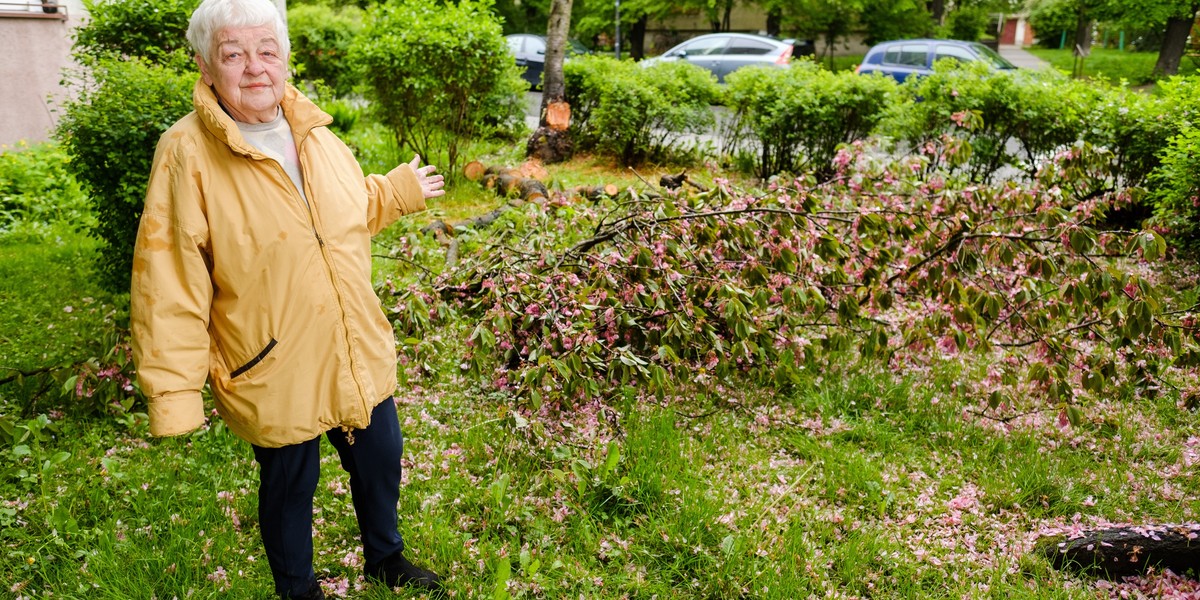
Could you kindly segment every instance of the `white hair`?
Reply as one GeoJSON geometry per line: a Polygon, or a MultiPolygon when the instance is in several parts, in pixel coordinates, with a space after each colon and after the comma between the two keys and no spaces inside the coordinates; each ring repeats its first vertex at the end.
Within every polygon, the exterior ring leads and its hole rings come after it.
{"type": "Polygon", "coordinates": [[[214,62],[213,47],[217,33],[226,28],[258,27],[266,25],[273,26],[284,60],[290,56],[290,42],[288,38],[287,26],[276,6],[269,0],[204,0],[192,14],[186,36],[189,43],[196,54],[209,63],[214,62]]]}

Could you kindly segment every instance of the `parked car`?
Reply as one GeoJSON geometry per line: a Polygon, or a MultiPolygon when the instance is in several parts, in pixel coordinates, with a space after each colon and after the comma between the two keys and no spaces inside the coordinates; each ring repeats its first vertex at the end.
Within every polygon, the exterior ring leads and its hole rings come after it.
{"type": "Polygon", "coordinates": [[[659,56],[641,61],[647,65],[662,61],[674,61],[683,60],[710,70],[717,78],[718,82],[723,82],[727,75],[742,67],[752,65],[764,65],[776,67],[788,67],[795,50],[795,40],[791,39],[780,40],[772,37],[751,34],[735,33],[713,33],[699,36],[679,44],[659,56]]]}
{"type": "MultiPolygon", "coordinates": [[[[542,74],[544,70],[546,49],[547,45],[545,36],[533,34],[512,34],[505,37],[519,67],[524,67],[522,77],[531,84],[531,88],[536,89],[540,88],[542,84],[542,74]]],[[[592,53],[583,44],[576,40],[568,39],[566,51],[566,57],[592,53]]]]}
{"type": "Polygon", "coordinates": [[[856,70],[859,73],[883,73],[901,82],[913,75],[919,77],[931,74],[933,65],[937,60],[950,59],[965,62],[983,61],[996,70],[1012,70],[1018,68],[992,49],[980,43],[951,40],[927,39],[891,41],[877,44],[869,50],[856,70]]]}

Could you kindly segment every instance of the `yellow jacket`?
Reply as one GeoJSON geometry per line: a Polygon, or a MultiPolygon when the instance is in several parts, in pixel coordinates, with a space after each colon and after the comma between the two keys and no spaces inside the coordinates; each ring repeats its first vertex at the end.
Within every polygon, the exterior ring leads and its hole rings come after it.
{"type": "Polygon", "coordinates": [[[198,81],[194,91],[194,110],[165,132],[158,143],[134,252],[131,297],[131,322],[134,354],[141,390],[148,397],[151,434],[160,436],[184,434],[202,425],[205,418],[200,389],[209,380],[218,411],[234,433],[258,446],[275,447],[307,441],[334,427],[366,428],[373,407],[393,394],[397,384],[395,337],[371,284],[371,237],[403,215],[426,208],[416,173],[404,163],[384,175],[365,176],[349,149],[326,126],[332,119],[289,84],[281,105],[295,137],[308,203],[298,192],[283,168],[244,140],[232,119],[222,111],[211,88],[198,81]]]}

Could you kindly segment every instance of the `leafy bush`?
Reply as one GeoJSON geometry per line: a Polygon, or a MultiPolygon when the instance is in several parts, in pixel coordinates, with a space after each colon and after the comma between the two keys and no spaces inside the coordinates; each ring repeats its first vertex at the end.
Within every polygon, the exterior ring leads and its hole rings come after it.
{"type": "Polygon", "coordinates": [[[321,4],[303,4],[288,8],[287,14],[290,39],[292,43],[292,60],[298,78],[312,81],[319,80],[331,87],[336,95],[345,95],[350,93],[357,81],[348,59],[348,51],[355,37],[362,29],[363,11],[352,4],[335,8],[321,4]]]}
{"type": "Polygon", "coordinates": [[[873,2],[864,4],[859,16],[860,26],[866,30],[865,43],[872,44],[892,40],[927,36],[933,29],[934,25],[931,13],[922,3],[904,0],[887,2],[873,2]]]}
{"type": "Polygon", "coordinates": [[[798,62],[789,69],[747,68],[736,71],[728,77],[725,98],[727,106],[735,107],[732,147],[746,147],[741,135],[750,134],[751,144],[760,151],[755,166],[759,176],[765,178],[784,171],[795,173],[814,171],[820,179],[834,171],[832,161],[840,145],[864,139],[871,134],[889,106],[894,102],[896,85],[892,79],[878,75],[862,76],[852,72],[832,73],[807,62],[798,62]]]}
{"type": "Polygon", "coordinates": [[[359,98],[349,98],[339,96],[334,88],[322,80],[312,80],[305,83],[305,92],[307,97],[316,104],[332,118],[332,122],[328,127],[340,136],[348,134],[365,114],[367,110],[366,103],[359,98]]]}
{"type": "Polygon", "coordinates": [[[951,164],[949,156],[930,156],[933,168],[951,167],[976,182],[991,182],[1004,167],[1017,167],[1032,177],[1039,162],[1046,160],[1058,150],[1081,139],[1098,96],[1092,86],[1045,71],[993,72],[983,63],[966,64],[940,61],[932,75],[907,81],[904,88],[910,98],[918,102],[897,105],[888,123],[887,132],[909,143],[917,150],[927,149],[929,142],[949,136],[965,141],[967,154],[956,158],[965,160],[951,164]]]}
{"type": "Polygon", "coordinates": [[[69,156],[58,146],[51,142],[28,147],[20,144],[17,148],[0,153],[0,233],[6,233],[21,224],[39,224],[44,225],[60,223],[83,229],[95,223],[86,197],[70,169],[69,156]]]}
{"type": "Polygon", "coordinates": [[[1073,2],[1069,0],[1037,0],[1032,3],[1029,23],[1038,34],[1039,44],[1044,47],[1053,48],[1059,47],[1063,31],[1067,32],[1068,42],[1073,41],[1073,35],[1078,18],[1078,10],[1073,2]]]}
{"type": "Polygon", "coordinates": [[[1193,253],[1200,251],[1200,127],[1190,126],[1171,139],[1162,156],[1162,164],[1152,177],[1155,223],[1187,250],[1193,253]]]}
{"type": "Polygon", "coordinates": [[[572,137],[580,149],[592,149],[615,157],[627,165],[636,165],[648,160],[662,160],[670,154],[672,146],[686,133],[699,134],[709,132],[715,121],[710,108],[719,93],[714,76],[709,71],[684,62],[659,62],[646,67],[601,56],[586,56],[564,63],[565,100],[572,106],[572,137]]]}
{"type": "Polygon", "coordinates": [[[1167,117],[1167,107],[1159,97],[1136,92],[1120,87],[1100,88],[1101,94],[1089,119],[1089,126],[1083,137],[1094,144],[1108,148],[1113,154],[1116,161],[1120,188],[1140,187],[1160,163],[1159,156],[1167,141],[1177,130],[1173,119],[1167,117]]]}
{"type": "Polygon", "coordinates": [[[156,0],[152,2],[125,0],[85,0],[88,16],[88,24],[75,30],[75,53],[86,56],[135,57],[180,70],[188,69],[192,62],[192,53],[185,37],[190,16],[198,4],[199,0],[156,0]]]}
{"type": "Polygon", "coordinates": [[[945,36],[951,39],[970,41],[978,41],[987,29],[990,19],[989,10],[983,7],[975,6],[959,7],[949,12],[946,17],[945,36]]]}
{"type": "Polygon", "coordinates": [[[1163,227],[1173,240],[1189,251],[1200,251],[1200,158],[1200,77],[1176,77],[1160,82],[1161,110],[1155,133],[1166,132],[1158,158],[1162,163],[1150,176],[1150,196],[1154,209],[1154,220],[1159,227],[1163,227]]]}
{"type": "Polygon", "coordinates": [[[128,290],[133,248],[154,152],[160,135],[177,120],[192,110],[191,92],[196,75],[183,75],[169,68],[135,60],[99,59],[75,84],[79,90],[74,99],[67,103],[56,133],[59,142],[70,156],[70,164],[93,203],[97,219],[95,234],[102,242],[98,265],[103,283],[114,292],[128,290]]]}
{"type": "Polygon", "coordinates": [[[456,174],[461,144],[468,139],[495,134],[499,130],[523,122],[523,84],[511,58],[499,24],[484,3],[471,0],[443,5],[430,0],[402,0],[376,7],[369,12],[365,28],[350,49],[351,60],[361,71],[376,117],[392,131],[399,149],[414,151],[429,162],[438,162],[447,174],[456,174]]]}

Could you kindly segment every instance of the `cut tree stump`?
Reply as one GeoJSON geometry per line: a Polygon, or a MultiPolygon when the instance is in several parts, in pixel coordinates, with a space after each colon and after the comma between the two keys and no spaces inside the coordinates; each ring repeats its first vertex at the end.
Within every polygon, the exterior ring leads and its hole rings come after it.
{"type": "Polygon", "coordinates": [[[559,101],[561,102],[553,102],[549,103],[546,109],[546,122],[547,126],[556,131],[567,131],[570,121],[570,107],[568,103],[559,101]]]}
{"type": "Polygon", "coordinates": [[[540,126],[531,136],[527,143],[526,154],[530,157],[536,158],[547,164],[562,162],[569,160],[573,154],[573,144],[568,131],[564,130],[557,130],[549,126],[540,126]]]}
{"type": "Polygon", "coordinates": [[[1065,536],[1054,536],[1040,539],[1034,548],[1050,560],[1055,567],[1104,577],[1118,577],[1143,573],[1150,567],[1168,568],[1180,575],[1190,570],[1200,576],[1200,524],[1192,524],[1114,527],[1086,532],[1082,537],[1069,539],[1065,536]]]}

